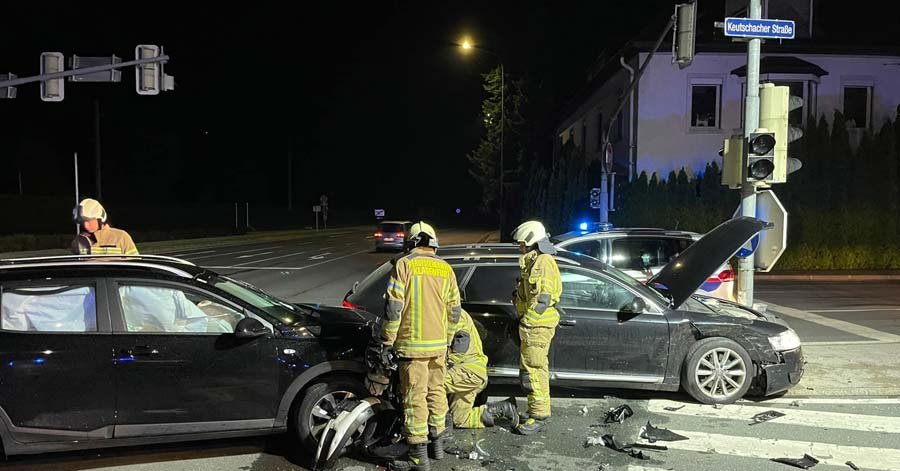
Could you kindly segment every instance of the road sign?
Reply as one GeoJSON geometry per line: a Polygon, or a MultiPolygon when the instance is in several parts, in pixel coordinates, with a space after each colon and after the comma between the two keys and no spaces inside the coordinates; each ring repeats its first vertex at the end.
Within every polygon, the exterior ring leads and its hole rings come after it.
{"type": "Polygon", "coordinates": [[[737,18],[727,17],[724,23],[724,31],[726,36],[735,37],[772,39],[794,39],[795,35],[795,22],[791,20],[763,19],[737,18]]]}
{"type": "Polygon", "coordinates": [[[313,207],[313,212],[318,213],[322,211],[322,207],[320,205],[316,205],[314,206],[313,207]]]}
{"type": "Polygon", "coordinates": [[[600,188],[592,188],[590,191],[590,209],[599,209],[601,204],[600,200],[601,190],[600,188]]]}
{"type": "Polygon", "coordinates": [[[374,212],[376,218],[384,218],[385,216],[385,210],[383,209],[375,209],[374,212]]]}
{"type": "MultiPolygon", "coordinates": [[[[742,257],[748,257],[753,253],[755,271],[770,272],[787,247],[787,233],[788,213],[772,190],[764,190],[757,193],[756,212],[756,218],[773,224],[772,228],[761,232],[755,236],[738,251],[737,256],[742,257]]],[[[735,211],[734,218],[740,215],[740,205],[735,211]]]]}

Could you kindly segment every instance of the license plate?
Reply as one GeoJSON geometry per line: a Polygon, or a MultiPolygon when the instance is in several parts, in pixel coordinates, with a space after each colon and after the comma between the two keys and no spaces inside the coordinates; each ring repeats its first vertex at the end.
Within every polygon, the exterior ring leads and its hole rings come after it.
{"type": "Polygon", "coordinates": [[[393,242],[394,240],[394,238],[384,238],[383,240],[386,242],[393,242]]]}

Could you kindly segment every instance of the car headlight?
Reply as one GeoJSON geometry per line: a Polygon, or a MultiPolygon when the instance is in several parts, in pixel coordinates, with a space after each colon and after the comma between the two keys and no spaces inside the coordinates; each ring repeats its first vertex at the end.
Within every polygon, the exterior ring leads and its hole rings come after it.
{"type": "Polygon", "coordinates": [[[775,351],[786,351],[796,349],[800,347],[801,343],[799,338],[795,331],[791,329],[789,329],[777,335],[769,337],[768,340],[775,351]]]}

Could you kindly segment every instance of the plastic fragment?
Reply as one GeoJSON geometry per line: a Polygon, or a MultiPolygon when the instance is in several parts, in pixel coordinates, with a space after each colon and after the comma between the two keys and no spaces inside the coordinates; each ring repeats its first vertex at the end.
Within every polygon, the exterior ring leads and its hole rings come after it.
{"type": "Polygon", "coordinates": [[[658,451],[667,451],[668,447],[664,445],[653,445],[636,443],[631,445],[634,449],[635,448],[658,451]]]}
{"type": "Polygon", "coordinates": [[[646,439],[651,443],[655,443],[657,441],[673,441],[688,440],[688,437],[683,436],[667,429],[654,427],[648,419],[647,424],[641,427],[639,434],[640,437],[646,439]]]}
{"type": "Polygon", "coordinates": [[[624,404],[611,409],[607,413],[604,422],[607,423],[622,423],[629,417],[633,416],[633,410],[626,404],[624,404]]]}
{"type": "Polygon", "coordinates": [[[475,446],[477,451],[482,455],[485,457],[489,457],[491,455],[485,451],[481,446],[481,443],[485,441],[487,439],[482,439],[477,442],[475,446]]]}
{"type": "Polygon", "coordinates": [[[471,451],[468,456],[468,459],[473,460],[478,460],[480,459],[479,455],[477,451],[471,451]]]}
{"type": "Polygon", "coordinates": [[[605,446],[605,444],[602,437],[587,437],[584,447],[587,448],[591,446],[600,445],[605,446]]]}
{"type": "Polygon", "coordinates": [[[585,406],[584,406],[580,409],[580,413],[582,416],[586,416],[588,413],[588,408],[585,406]]]}
{"type": "Polygon", "coordinates": [[[606,447],[621,452],[626,453],[631,457],[643,460],[647,460],[651,458],[644,454],[643,451],[633,449],[631,445],[620,444],[613,435],[608,434],[601,437],[606,447]]]}
{"type": "Polygon", "coordinates": [[[847,461],[845,464],[855,471],[860,471],[860,468],[851,461],[847,461]]]}
{"type": "Polygon", "coordinates": [[[794,400],[796,401],[792,401],[790,404],[791,407],[801,407],[801,402],[798,400],[794,400]]]}
{"type": "Polygon", "coordinates": [[[677,407],[669,406],[664,407],[664,410],[672,412],[677,411],[685,407],[686,407],[686,405],[682,405],[677,407]]]}
{"type": "Polygon", "coordinates": [[[772,410],[771,410],[757,414],[752,417],[753,422],[748,425],[753,425],[765,422],[779,418],[787,415],[778,411],[772,410]]]}
{"type": "Polygon", "coordinates": [[[722,404],[715,404],[712,406],[716,409],[723,409],[724,407],[724,405],[722,404]]]}
{"type": "Polygon", "coordinates": [[[805,453],[802,458],[798,459],[790,458],[775,458],[771,459],[771,461],[780,463],[804,469],[808,469],[814,466],[819,463],[819,460],[805,453]]]}

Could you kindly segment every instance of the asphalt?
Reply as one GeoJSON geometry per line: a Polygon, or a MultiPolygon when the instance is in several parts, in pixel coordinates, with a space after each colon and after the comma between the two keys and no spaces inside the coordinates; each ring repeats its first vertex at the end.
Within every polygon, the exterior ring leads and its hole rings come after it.
{"type": "MultiPolygon", "coordinates": [[[[706,471],[795,469],[769,460],[780,457],[801,458],[806,452],[820,460],[815,470],[846,470],[848,459],[863,469],[900,470],[900,286],[898,281],[828,281],[759,280],[756,299],[787,320],[803,340],[808,370],[800,384],[783,397],[756,402],[746,401],[718,409],[693,403],[684,394],[594,390],[554,389],[554,415],[546,432],[526,438],[498,428],[475,431],[455,431],[451,448],[459,449],[461,457],[451,456],[432,467],[439,471],[478,469],[531,471],[556,469],[677,470],[706,471]],[[645,451],[649,460],[640,460],[601,446],[585,446],[586,440],[610,433],[625,444],[640,441],[639,430],[648,420],[655,426],[667,428],[690,438],[684,441],[655,443],[669,447],[666,451],[645,451]],[[621,424],[602,424],[605,411],[620,404],[629,404],[636,414],[621,424]],[[771,421],[750,426],[753,415],[773,409],[786,415],[771,421]],[[473,460],[467,458],[473,450],[480,456],[473,460]]],[[[362,229],[349,229],[293,240],[186,251],[173,254],[257,285],[290,301],[338,304],[352,284],[394,255],[374,252],[370,233],[362,229]]],[[[0,467],[12,470],[198,471],[213,470],[255,471],[272,470],[305,470],[308,458],[287,436],[76,452],[28,457],[13,457],[0,467]]],[[[442,243],[476,241],[483,235],[477,231],[443,231],[442,243]]],[[[335,468],[358,471],[379,469],[377,465],[343,457],[335,468]]],[[[494,386],[488,392],[497,397],[516,394],[522,407],[526,404],[518,388],[494,386]]]]}

